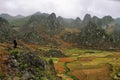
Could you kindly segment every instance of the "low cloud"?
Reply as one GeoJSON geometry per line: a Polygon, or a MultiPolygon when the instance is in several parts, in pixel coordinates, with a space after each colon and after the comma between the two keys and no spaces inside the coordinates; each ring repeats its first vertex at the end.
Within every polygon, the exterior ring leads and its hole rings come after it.
{"type": "Polygon", "coordinates": [[[90,1],[86,0],[0,0],[1,5],[0,6],[0,13],[8,13],[12,15],[22,14],[23,15],[29,15],[34,13],[38,11],[48,13],[50,13],[54,12],[58,15],[56,16],[62,16],[68,18],[76,18],[77,16],[83,18],[83,16],[87,13],[91,14],[92,16],[94,15],[100,17],[102,17],[106,15],[110,15],[114,17],[120,17],[120,6],[119,4],[120,0],[88,0],[90,1]]]}

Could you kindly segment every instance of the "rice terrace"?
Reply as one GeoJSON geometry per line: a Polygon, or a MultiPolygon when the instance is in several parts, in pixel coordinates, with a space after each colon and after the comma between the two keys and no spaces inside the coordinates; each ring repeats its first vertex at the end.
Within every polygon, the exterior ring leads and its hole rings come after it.
{"type": "Polygon", "coordinates": [[[104,79],[107,80],[112,80],[112,78],[116,78],[114,79],[117,80],[117,75],[119,75],[119,71],[118,73],[120,66],[120,54],[119,52],[109,51],[104,51],[88,50],[72,49],[66,50],[67,55],[69,55],[69,57],[65,58],[58,58],[56,63],[55,61],[55,67],[57,71],[58,75],[59,75],[64,78],[65,76],[65,80],[104,80],[104,79]],[[68,68],[69,70],[66,75],[66,73],[67,70],[68,68]],[[73,53],[68,53],[71,52],[73,53]],[[66,70],[66,66],[67,68],[66,70]],[[67,79],[66,78],[67,76],[67,79]]]}

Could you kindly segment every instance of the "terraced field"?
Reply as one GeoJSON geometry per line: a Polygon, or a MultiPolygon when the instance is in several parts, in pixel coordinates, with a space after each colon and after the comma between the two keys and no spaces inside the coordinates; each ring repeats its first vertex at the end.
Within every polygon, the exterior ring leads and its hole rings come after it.
{"type": "Polygon", "coordinates": [[[59,76],[63,77],[64,80],[120,80],[120,52],[101,51],[92,50],[88,50],[72,49],[66,49],[64,53],[70,57],[64,58],[58,58],[57,62],[55,63],[55,67],[59,76]]]}

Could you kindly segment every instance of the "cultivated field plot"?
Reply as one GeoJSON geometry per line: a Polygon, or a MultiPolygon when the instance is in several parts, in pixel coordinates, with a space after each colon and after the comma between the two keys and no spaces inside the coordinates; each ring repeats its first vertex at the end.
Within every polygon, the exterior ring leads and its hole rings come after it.
{"type": "MultiPolygon", "coordinates": [[[[65,76],[65,75],[73,80],[120,80],[120,52],[114,52],[104,51],[88,50],[71,49],[68,49],[64,52],[66,52],[66,55],[70,56],[66,58],[59,58],[57,62],[56,64],[55,62],[55,67],[57,71],[57,73],[60,75],[61,74],[65,76]]],[[[65,80],[69,80],[69,79],[62,76],[65,80]]]]}

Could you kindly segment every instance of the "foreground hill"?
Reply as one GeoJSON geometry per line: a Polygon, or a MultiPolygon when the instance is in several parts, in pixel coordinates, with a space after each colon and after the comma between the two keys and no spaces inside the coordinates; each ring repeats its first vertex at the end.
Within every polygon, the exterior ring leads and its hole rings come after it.
{"type": "Polygon", "coordinates": [[[58,77],[55,70],[53,61],[51,60],[53,59],[49,59],[47,60],[42,56],[41,56],[36,52],[30,52],[28,49],[27,51],[24,49],[19,49],[21,48],[17,49],[7,50],[6,48],[11,46],[6,46],[6,45],[4,46],[0,45],[0,49],[4,49],[2,50],[4,51],[0,52],[0,64],[1,62],[0,69],[0,79],[3,80],[21,80],[19,79],[26,80],[32,80],[30,79],[35,80],[60,80],[62,79],[58,77]]]}

